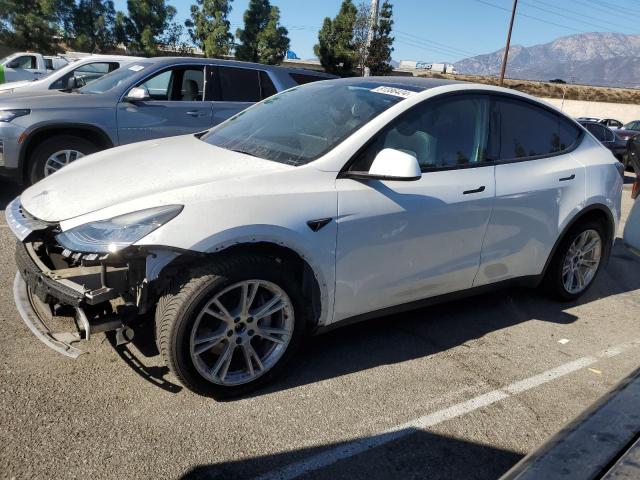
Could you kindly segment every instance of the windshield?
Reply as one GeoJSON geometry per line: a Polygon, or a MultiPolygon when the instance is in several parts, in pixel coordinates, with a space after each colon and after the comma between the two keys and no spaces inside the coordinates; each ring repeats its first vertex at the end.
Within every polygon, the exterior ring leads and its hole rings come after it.
{"type": "Polygon", "coordinates": [[[152,64],[146,63],[136,63],[132,65],[118,69],[92,82],[88,85],[77,90],[79,93],[88,94],[98,94],[106,92],[118,86],[128,78],[144,69],[149,67],[152,64]]]}
{"type": "Polygon", "coordinates": [[[382,87],[377,83],[360,83],[356,85],[347,85],[330,80],[296,87],[267,99],[253,107],[240,113],[203,136],[202,140],[212,145],[274,161],[295,165],[305,164],[321,156],[333,148],[348,136],[382,112],[404,98],[387,92],[404,92],[410,95],[411,91],[382,87]]]}

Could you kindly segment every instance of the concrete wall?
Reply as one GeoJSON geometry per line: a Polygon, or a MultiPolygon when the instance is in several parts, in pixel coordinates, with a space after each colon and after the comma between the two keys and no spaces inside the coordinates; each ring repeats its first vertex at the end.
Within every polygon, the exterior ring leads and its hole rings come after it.
{"type": "Polygon", "coordinates": [[[586,117],[609,118],[616,119],[624,123],[634,120],[640,120],[640,105],[582,101],[578,100],[565,100],[554,98],[541,98],[544,100],[561,109],[567,114],[573,117],[586,117]]]}

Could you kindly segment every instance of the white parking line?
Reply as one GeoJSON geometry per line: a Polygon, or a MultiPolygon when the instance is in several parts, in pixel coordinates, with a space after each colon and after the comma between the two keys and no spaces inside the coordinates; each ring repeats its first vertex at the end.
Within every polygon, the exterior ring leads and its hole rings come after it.
{"type": "Polygon", "coordinates": [[[396,440],[411,434],[417,429],[425,429],[454,418],[458,417],[534,388],[589,366],[603,358],[608,358],[616,356],[631,348],[640,346],[640,338],[634,341],[608,348],[594,355],[580,358],[520,381],[515,382],[500,389],[489,392],[421,417],[389,429],[378,435],[355,440],[340,446],[272,471],[258,477],[258,480],[287,480],[296,478],[304,474],[326,467],[344,459],[355,456],[368,450],[396,440]]]}

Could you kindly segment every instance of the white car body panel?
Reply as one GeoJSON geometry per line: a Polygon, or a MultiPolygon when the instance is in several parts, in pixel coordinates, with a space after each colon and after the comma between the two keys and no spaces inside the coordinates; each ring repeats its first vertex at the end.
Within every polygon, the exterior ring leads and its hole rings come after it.
{"type": "MultiPolygon", "coordinates": [[[[167,247],[200,252],[216,252],[240,243],[269,242],[291,248],[310,264],[321,290],[322,310],[319,320],[320,326],[379,309],[519,276],[539,275],[560,233],[582,209],[594,204],[606,205],[616,222],[620,214],[621,179],[610,153],[587,134],[581,146],[571,153],[537,160],[424,173],[418,181],[359,181],[337,177],[348,160],[385,125],[412,106],[438,94],[473,90],[505,92],[500,88],[466,84],[440,86],[411,95],[372,120],[324,156],[306,165],[294,167],[214,147],[190,135],[123,146],[82,158],[26,190],[20,199],[27,212],[44,221],[59,222],[62,230],[151,207],[174,204],[185,205],[179,215],[135,244],[142,246],[167,247]],[[308,220],[334,218],[322,229],[314,233],[307,224],[308,220]],[[471,196],[462,193],[482,186],[485,190],[471,196]],[[575,174],[571,182],[562,182],[558,179],[575,174]]],[[[510,91],[515,96],[531,97],[510,91]]]]}
{"type": "Polygon", "coordinates": [[[25,94],[32,92],[47,91],[52,83],[68,74],[68,73],[88,64],[110,62],[119,62],[121,67],[142,59],[141,57],[134,57],[114,55],[91,55],[70,63],[59,69],[54,71],[45,77],[33,81],[26,80],[9,82],[0,85],[0,93],[4,93],[8,91],[12,93],[25,94]]]}

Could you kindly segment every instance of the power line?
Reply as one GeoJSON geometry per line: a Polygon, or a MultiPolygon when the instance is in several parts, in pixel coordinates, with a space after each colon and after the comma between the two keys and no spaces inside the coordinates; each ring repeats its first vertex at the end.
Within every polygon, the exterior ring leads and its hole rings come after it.
{"type": "Polygon", "coordinates": [[[409,37],[416,40],[416,41],[423,42],[434,45],[439,46],[455,51],[459,52],[459,54],[467,55],[472,56],[476,56],[480,54],[473,52],[455,47],[431,40],[424,38],[408,33],[397,30],[394,30],[395,33],[409,37]]]}
{"type": "MultiPolygon", "coordinates": [[[[575,31],[579,33],[589,33],[589,32],[553,22],[531,15],[519,12],[518,11],[517,16],[531,19],[547,24],[555,26],[561,28],[570,30],[575,31]]],[[[511,11],[510,9],[488,2],[484,0],[475,0],[475,1],[497,9],[509,12],[511,11]]]]}
{"type": "Polygon", "coordinates": [[[560,17],[565,18],[571,21],[588,25],[604,30],[608,30],[610,27],[605,26],[601,24],[597,24],[584,20],[577,19],[572,16],[560,13],[555,12],[546,8],[535,5],[525,1],[522,2],[531,8],[534,8],[560,17]]]}
{"type": "MultiPolygon", "coordinates": [[[[609,24],[617,27],[621,26],[616,23],[617,21],[610,20],[606,20],[596,17],[588,15],[581,13],[576,15],[581,17],[590,19],[598,21],[604,21],[609,24]]],[[[560,11],[571,13],[575,14],[576,13],[571,10],[561,7],[559,7],[541,0],[533,0],[538,3],[560,11]]],[[[631,26],[631,22],[625,19],[631,26]]]]}

